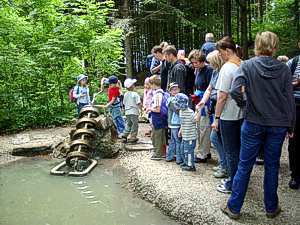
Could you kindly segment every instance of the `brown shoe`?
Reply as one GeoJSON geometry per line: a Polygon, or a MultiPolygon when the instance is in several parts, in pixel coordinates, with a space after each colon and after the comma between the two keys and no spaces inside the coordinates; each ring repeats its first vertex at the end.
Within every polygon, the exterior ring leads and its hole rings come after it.
{"type": "Polygon", "coordinates": [[[282,211],[280,207],[276,207],[278,208],[273,212],[271,213],[267,212],[266,214],[267,218],[274,218],[278,216],[281,212],[282,211]]]}
{"type": "Polygon", "coordinates": [[[127,143],[135,143],[140,139],[136,138],[130,137],[132,138],[127,139],[127,143]]]}
{"type": "Polygon", "coordinates": [[[228,207],[226,202],[222,207],[221,205],[221,211],[225,214],[231,219],[236,220],[240,218],[240,213],[233,213],[228,207]]]}

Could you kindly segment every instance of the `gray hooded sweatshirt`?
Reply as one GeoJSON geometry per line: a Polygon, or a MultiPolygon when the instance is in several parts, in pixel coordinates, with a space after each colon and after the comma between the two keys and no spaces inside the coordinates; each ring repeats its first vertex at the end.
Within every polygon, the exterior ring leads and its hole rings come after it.
{"type": "Polygon", "coordinates": [[[245,101],[245,119],[250,122],[263,126],[286,127],[293,129],[295,124],[295,102],[293,94],[292,77],[290,70],[285,64],[280,62],[272,57],[262,56],[258,56],[243,62],[240,67],[233,82],[231,93],[232,98],[240,105],[245,101]],[[243,95],[241,86],[245,86],[246,95],[243,95]]]}

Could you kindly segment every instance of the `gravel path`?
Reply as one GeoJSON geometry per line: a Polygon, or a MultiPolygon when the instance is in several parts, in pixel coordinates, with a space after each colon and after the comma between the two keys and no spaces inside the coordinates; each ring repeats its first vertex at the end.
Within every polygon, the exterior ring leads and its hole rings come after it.
{"type": "MultiPolygon", "coordinates": [[[[265,225],[279,225],[283,224],[296,225],[300,225],[300,190],[296,191],[290,190],[287,185],[289,178],[287,152],[286,147],[283,151],[279,183],[279,193],[280,203],[283,210],[282,214],[276,219],[267,219],[264,212],[262,187],[263,183],[263,166],[255,166],[254,170],[252,174],[248,191],[243,210],[242,218],[238,222],[230,220],[221,213],[219,209],[220,205],[225,202],[228,196],[217,192],[215,188],[219,181],[212,176],[213,173],[212,168],[217,163],[213,160],[206,164],[197,164],[197,172],[184,172],[174,163],[167,163],[163,161],[152,161],[149,159],[151,154],[149,151],[127,151],[122,153],[119,158],[122,166],[128,170],[129,183],[129,187],[143,198],[151,202],[167,214],[178,220],[183,224],[204,224],[208,225],[229,224],[235,225],[236,224],[254,225],[258,224],[265,225]]],[[[68,136],[72,127],[56,127],[58,128],[29,130],[14,135],[0,136],[0,165],[23,158],[21,157],[14,157],[9,154],[13,148],[23,144],[35,142],[41,142],[58,143],[68,136]]],[[[145,131],[149,129],[147,125],[141,124],[140,129],[142,138],[145,131]]],[[[147,142],[150,140],[143,137],[141,141],[147,142]]],[[[214,154],[212,158],[217,158],[214,154]]]]}
{"type": "Polygon", "coordinates": [[[215,189],[219,183],[218,179],[213,178],[213,174],[212,167],[216,165],[216,162],[212,160],[206,164],[197,164],[197,172],[187,172],[183,171],[174,163],[168,163],[164,161],[153,161],[149,159],[151,155],[149,151],[135,152],[125,152],[120,158],[121,165],[129,170],[129,175],[130,187],[143,198],[153,203],[167,214],[175,218],[185,224],[211,224],[215,225],[220,224],[259,224],[263,225],[270,224],[279,225],[281,224],[300,225],[300,191],[294,191],[289,189],[287,185],[289,178],[289,173],[286,146],[283,151],[279,182],[279,193],[280,203],[283,211],[279,217],[275,219],[268,219],[265,215],[263,203],[263,166],[256,166],[253,170],[247,195],[240,220],[236,222],[228,218],[222,214],[219,208],[225,202],[229,195],[218,193],[215,189]]]}

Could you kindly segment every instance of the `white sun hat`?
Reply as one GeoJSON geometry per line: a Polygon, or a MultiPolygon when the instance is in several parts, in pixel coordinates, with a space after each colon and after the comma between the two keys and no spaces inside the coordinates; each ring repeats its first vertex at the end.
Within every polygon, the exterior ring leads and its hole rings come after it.
{"type": "Polygon", "coordinates": [[[127,78],[124,83],[125,88],[129,88],[137,82],[137,80],[136,79],[128,78],[127,78]]]}

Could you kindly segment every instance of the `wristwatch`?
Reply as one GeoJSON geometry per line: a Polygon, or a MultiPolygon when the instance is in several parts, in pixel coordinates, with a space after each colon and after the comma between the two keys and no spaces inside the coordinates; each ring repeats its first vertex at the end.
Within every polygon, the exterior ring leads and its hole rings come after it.
{"type": "Polygon", "coordinates": [[[215,120],[219,120],[220,118],[220,116],[215,116],[215,120]]]}

